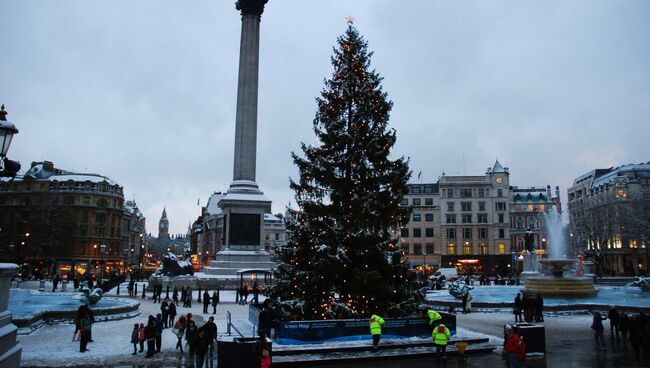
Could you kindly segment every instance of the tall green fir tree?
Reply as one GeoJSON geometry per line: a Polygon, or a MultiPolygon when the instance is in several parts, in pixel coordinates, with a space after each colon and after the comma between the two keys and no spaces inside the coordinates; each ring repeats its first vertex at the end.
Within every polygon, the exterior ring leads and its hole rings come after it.
{"type": "Polygon", "coordinates": [[[398,230],[409,221],[410,210],[400,206],[411,173],[406,158],[390,159],[390,151],[396,141],[396,132],[387,125],[392,106],[381,86],[382,78],[369,66],[372,53],[367,51],[367,42],[351,24],[345,33],[337,39],[332,58],[333,74],[316,100],[318,107],[312,126],[318,142],[314,145],[301,144],[302,155],[291,153],[299,172],[299,181],[290,181],[299,209],[289,211],[290,219],[288,229],[292,235],[288,243],[276,249],[279,260],[269,292],[285,318],[297,320],[368,317],[374,312],[385,316],[401,316],[415,314],[424,298],[425,289],[409,272],[396,236],[398,230]]]}

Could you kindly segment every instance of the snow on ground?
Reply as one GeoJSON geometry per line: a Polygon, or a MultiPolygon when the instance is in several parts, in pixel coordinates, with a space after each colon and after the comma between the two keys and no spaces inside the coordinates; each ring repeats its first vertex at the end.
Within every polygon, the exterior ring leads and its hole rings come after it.
{"type": "MultiPolygon", "coordinates": [[[[135,356],[131,355],[134,346],[129,342],[134,323],[146,323],[148,315],[160,314],[160,304],[151,302],[152,300],[125,296],[123,291],[120,297],[139,301],[141,314],[134,318],[94,323],[92,330],[93,342],[88,344],[89,352],[79,353],[79,342],[71,342],[75,324],[70,323],[51,325],[46,325],[28,335],[19,335],[18,339],[23,349],[21,365],[26,366],[59,366],[104,365],[108,366],[145,364],[168,365],[176,365],[181,358],[175,347],[177,340],[169,328],[163,331],[161,353],[156,354],[153,358],[144,358],[145,352],[135,356]]],[[[234,303],[235,292],[221,291],[220,296],[225,303],[220,303],[217,308],[216,321],[220,338],[226,338],[227,311],[231,312],[233,323],[241,333],[247,336],[253,336],[253,327],[248,321],[248,305],[241,306],[234,303]]],[[[192,308],[184,308],[179,304],[177,311],[184,314],[191,312],[199,328],[212,315],[202,315],[202,303],[195,302],[199,292],[195,290],[192,308]]],[[[115,292],[111,291],[107,295],[113,296],[115,292]]],[[[209,312],[213,311],[210,305],[209,312]]]]}

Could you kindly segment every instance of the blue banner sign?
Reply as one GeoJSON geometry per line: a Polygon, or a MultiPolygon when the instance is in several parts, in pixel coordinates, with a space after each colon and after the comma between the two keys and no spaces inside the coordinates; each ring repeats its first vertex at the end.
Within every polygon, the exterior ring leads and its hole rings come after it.
{"type": "MultiPolygon", "coordinates": [[[[276,326],[275,335],[275,341],[280,344],[288,345],[297,344],[320,344],[328,342],[364,340],[371,340],[369,328],[369,320],[346,319],[344,320],[324,320],[279,322],[276,326]]],[[[434,322],[434,326],[429,326],[428,319],[420,318],[386,318],[382,330],[382,338],[397,339],[395,338],[431,337],[432,329],[440,323],[444,323],[449,329],[452,335],[456,335],[456,315],[441,313],[442,320],[434,322]]]]}

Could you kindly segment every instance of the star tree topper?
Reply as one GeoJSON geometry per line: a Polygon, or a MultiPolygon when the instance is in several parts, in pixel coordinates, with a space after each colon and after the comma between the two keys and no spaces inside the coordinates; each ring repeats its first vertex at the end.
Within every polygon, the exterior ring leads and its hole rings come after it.
{"type": "Polygon", "coordinates": [[[349,15],[345,17],[346,20],[348,25],[353,25],[354,21],[354,17],[350,15],[349,15]]]}

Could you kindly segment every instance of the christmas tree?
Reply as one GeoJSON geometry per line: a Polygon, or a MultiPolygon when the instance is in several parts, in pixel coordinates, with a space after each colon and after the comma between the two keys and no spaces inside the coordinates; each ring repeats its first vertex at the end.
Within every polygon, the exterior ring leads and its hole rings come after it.
{"type": "Polygon", "coordinates": [[[303,157],[293,153],[292,157],[299,170],[299,182],[290,181],[300,210],[289,210],[292,220],[288,225],[292,235],[288,244],[275,250],[280,259],[269,294],[287,319],[318,319],[368,317],[372,313],[393,316],[414,314],[423,298],[424,290],[409,272],[395,234],[409,220],[410,210],[399,206],[411,173],[404,157],[392,160],[388,157],[396,139],[395,129],[388,129],[389,113],[392,106],[381,86],[382,79],[370,66],[371,53],[367,52],[367,43],[350,23],[346,33],[339,37],[331,60],[334,71],[317,100],[318,109],[313,124],[318,143],[314,146],[302,144],[303,157]]]}

